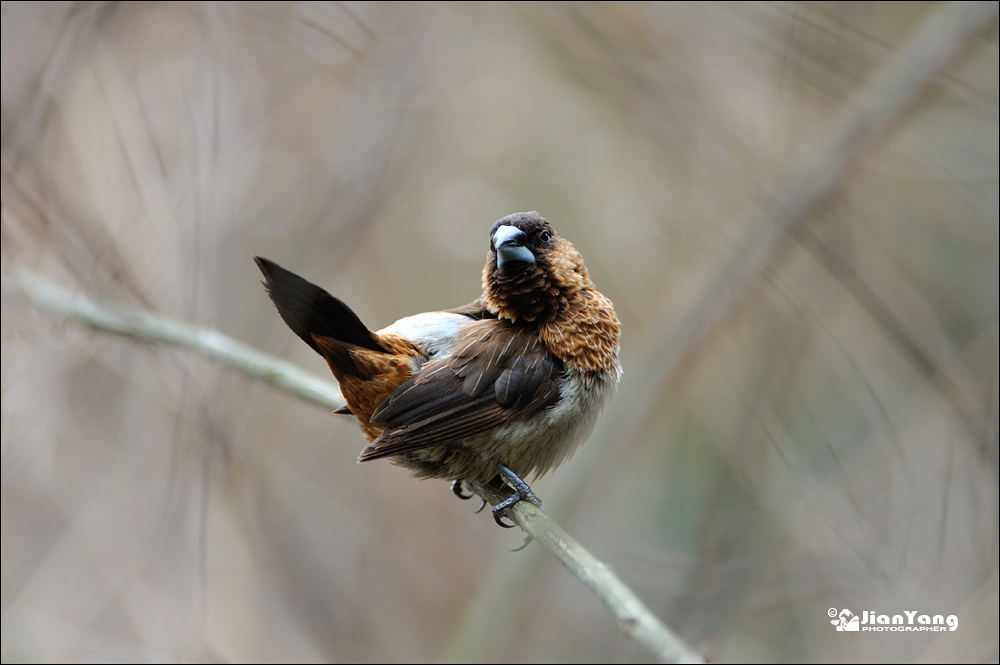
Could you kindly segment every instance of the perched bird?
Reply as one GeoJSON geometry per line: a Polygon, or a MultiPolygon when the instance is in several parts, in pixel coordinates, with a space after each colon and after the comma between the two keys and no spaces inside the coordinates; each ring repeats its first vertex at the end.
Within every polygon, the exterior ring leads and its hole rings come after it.
{"type": "Polygon", "coordinates": [[[305,342],[324,357],[340,385],[347,406],[339,412],[354,414],[370,443],[360,452],[359,461],[386,458],[412,470],[417,477],[452,479],[452,490],[463,499],[462,481],[509,484],[516,492],[492,510],[500,526],[505,509],[523,498],[539,503],[523,478],[541,475],[564,461],[591,432],[599,411],[614,391],[622,373],[619,361],[620,325],[610,300],[597,291],[578,251],[536,212],[512,214],[497,221],[489,232],[490,246],[482,276],[483,295],[464,307],[409,316],[372,333],[345,304],[317,286],[261,257],[254,257],[265,277],[265,287],[284,321],[305,342]]]}

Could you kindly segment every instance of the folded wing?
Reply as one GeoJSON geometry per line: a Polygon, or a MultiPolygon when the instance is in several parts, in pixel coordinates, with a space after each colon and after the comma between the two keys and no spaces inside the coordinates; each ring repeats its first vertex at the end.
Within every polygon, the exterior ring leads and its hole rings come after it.
{"type": "Polygon", "coordinates": [[[468,325],[450,353],[442,353],[426,363],[383,402],[372,415],[372,422],[386,425],[385,431],[362,451],[359,461],[364,461],[396,455],[434,445],[445,445],[519,418],[525,418],[551,405],[558,399],[563,367],[561,362],[547,351],[535,332],[503,320],[485,319],[468,325]]]}

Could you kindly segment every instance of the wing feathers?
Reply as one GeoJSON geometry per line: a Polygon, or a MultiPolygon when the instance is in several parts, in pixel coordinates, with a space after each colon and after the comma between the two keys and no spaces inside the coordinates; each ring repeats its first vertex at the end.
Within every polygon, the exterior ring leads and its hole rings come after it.
{"type": "Polygon", "coordinates": [[[444,354],[429,361],[376,409],[371,420],[386,427],[383,433],[361,453],[361,461],[396,455],[434,445],[445,445],[505,423],[516,417],[526,417],[555,402],[558,397],[563,364],[547,351],[534,332],[505,321],[481,320],[466,328],[452,355],[444,354]]]}

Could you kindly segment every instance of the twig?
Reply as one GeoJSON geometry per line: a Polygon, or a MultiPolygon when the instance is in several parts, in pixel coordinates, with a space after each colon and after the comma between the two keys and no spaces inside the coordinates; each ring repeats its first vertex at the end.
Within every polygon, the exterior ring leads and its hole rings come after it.
{"type": "Polygon", "coordinates": [[[185,348],[224,364],[266,384],[329,410],[336,410],[345,404],[336,384],[319,378],[290,363],[260,351],[215,330],[188,324],[138,308],[110,301],[99,301],[78,293],[71,292],[31,273],[24,272],[17,277],[2,277],[2,294],[5,299],[26,301],[37,309],[81,323],[93,329],[148,342],[156,342],[185,348]]]}
{"type": "MultiPolygon", "coordinates": [[[[706,660],[687,645],[659,620],[656,616],[608,566],[600,561],[574,539],[541,509],[527,501],[519,501],[506,512],[531,538],[539,543],[600,599],[616,618],[623,633],[643,646],[664,663],[702,663],[706,660]]],[[[472,482],[471,486],[475,492],[494,505],[510,495],[478,482],[472,482]]]]}
{"type": "MultiPolygon", "coordinates": [[[[23,272],[20,276],[2,278],[2,294],[5,299],[24,301],[38,309],[85,325],[93,329],[143,341],[163,343],[185,348],[238,370],[250,377],[328,409],[338,409],[344,402],[334,382],[318,378],[284,361],[262,352],[214,330],[182,323],[167,317],[113,302],[95,300],[59,287],[38,276],[23,272]]],[[[522,500],[508,511],[525,532],[555,556],[613,612],[625,634],[640,643],[665,662],[705,662],[670,631],[656,617],[619,578],[571,537],[539,508],[522,500]]],[[[476,483],[473,489],[494,504],[506,497],[502,493],[476,483]]]]}

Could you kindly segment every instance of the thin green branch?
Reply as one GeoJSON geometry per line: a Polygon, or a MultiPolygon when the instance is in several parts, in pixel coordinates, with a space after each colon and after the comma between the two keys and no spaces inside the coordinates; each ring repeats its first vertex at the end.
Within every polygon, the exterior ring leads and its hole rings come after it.
{"type": "Polygon", "coordinates": [[[95,330],[132,338],[140,341],[160,343],[185,348],[224,364],[266,384],[329,410],[341,408],[345,403],[336,384],[305,371],[290,363],[265,353],[215,330],[188,324],[138,308],[111,301],[100,301],[69,291],[33,274],[24,272],[17,277],[2,277],[2,294],[5,299],[26,301],[39,310],[83,324],[95,330]]]}
{"type": "MultiPolygon", "coordinates": [[[[35,275],[24,273],[18,276],[1,278],[3,298],[26,302],[37,309],[98,330],[139,340],[182,347],[223,364],[285,392],[328,409],[335,409],[345,404],[334,381],[316,377],[284,361],[262,352],[214,330],[183,323],[145,310],[107,301],[98,301],[59,287],[35,275]]],[[[613,612],[623,631],[665,662],[705,662],[702,658],[671,632],[606,565],[599,561],[571,537],[540,509],[527,502],[520,502],[507,511],[529,536],[536,540],[560,561],[613,612]]],[[[505,498],[503,494],[477,483],[473,488],[493,505],[505,498]]]]}
{"type": "MultiPolygon", "coordinates": [[[[533,539],[564,565],[576,578],[595,594],[616,618],[623,633],[640,644],[664,663],[704,663],[705,659],[686,644],[661,622],[628,586],[605,564],[596,558],[541,509],[527,501],[520,501],[507,510],[508,515],[533,539]]],[[[471,486],[475,492],[494,506],[510,495],[478,482],[472,482],[471,486]]]]}

